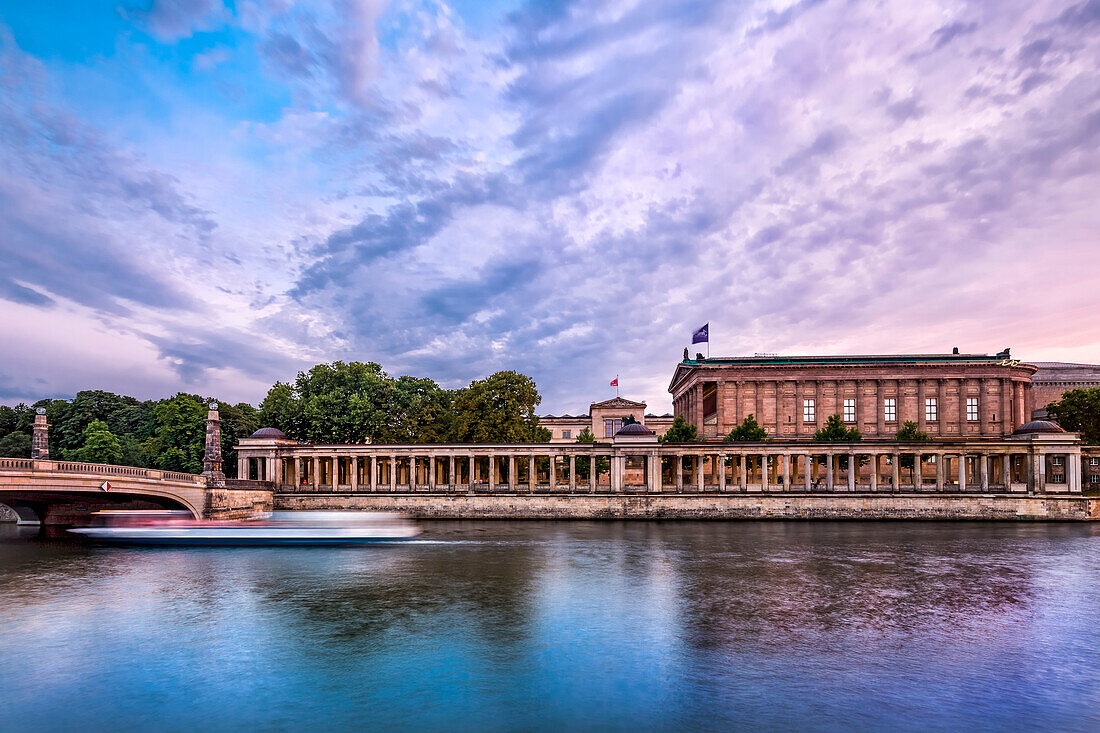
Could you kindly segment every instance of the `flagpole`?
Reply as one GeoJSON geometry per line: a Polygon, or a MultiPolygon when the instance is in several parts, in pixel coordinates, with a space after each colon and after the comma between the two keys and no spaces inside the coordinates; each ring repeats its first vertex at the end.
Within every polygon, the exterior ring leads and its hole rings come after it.
{"type": "Polygon", "coordinates": [[[616,376],[616,396],[618,399],[619,395],[619,385],[618,383],[619,377],[618,373],[616,376]]]}

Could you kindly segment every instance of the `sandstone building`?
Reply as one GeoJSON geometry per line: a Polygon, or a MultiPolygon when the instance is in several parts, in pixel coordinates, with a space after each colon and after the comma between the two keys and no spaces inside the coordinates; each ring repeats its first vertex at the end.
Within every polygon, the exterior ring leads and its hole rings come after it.
{"type": "Polygon", "coordinates": [[[1031,380],[1038,368],[1012,359],[1008,349],[996,355],[959,353],[957,348],[953,353],[908,355],[702,357],[686,358],[677,365],[669,387],[676,414],[695,424],[703,437],[721,438],[751,413],[775,439],[808,439],[835,413],[850,427],[858,428],[866,439],[891,439],[906,421],[912,421],[933,437],[960,439],[1007,436],[1029,421],[1036,405],[1031,380]]]}
{"type": "Polygon", "coordinates": [[[545,415],[539,417],[540,425],[552,431],[552,443],[575,442],[577,436],[587,427],[597,440],[609,440],[621,429],[624,418],[633,417],[637,422],[646,426],[657,435],[663,435],[671,425],[674,418],[668,414],[662,415],[646,414],[646,402],[638,402],[619,397],[591,404],[588,415],[545,415]]]}
{"type": "Polygon", "coordinates": [[[1060,400],[1064,392],[1077,389],[1100,388],[1100,365],[1058,362],[1031,362],[1038,369],[1031,378],[1033,399],[1035,407],[1034,417],[1046,418],[1046,406],[1052,402],[1060,400]]]}

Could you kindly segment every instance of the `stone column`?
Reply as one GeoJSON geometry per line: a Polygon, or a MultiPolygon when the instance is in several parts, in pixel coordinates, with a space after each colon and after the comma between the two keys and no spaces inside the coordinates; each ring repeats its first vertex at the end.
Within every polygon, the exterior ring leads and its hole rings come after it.
{"type": "Polygon", "coordinates": [[[945,454],[941,453],[936,453],[937,463],[936,486],[937,492],[943,492],[945,487],[944,488],[945,477],[944,466],[945,454]]]}
{"type": "Polygon", "coordinates": [[[966,489],[966,455],[964,451],[959,453],[958,461],[959,465],[957,470],[959,491],[963,493],[966,489]]]}
{"type": "Polygon", "coordinates": [[[718,457],[719,491],[721,493],[726,493],[726,473],[725,468],[726,456],[720,454],[718,457]]]}
{"type": "Polygon", "coordinates": [[[576,489],[576,466],[575,455],[571,453],[569,456],[569,485],[570,493],[575,493],[576,489]]]}
{"type": "Polygon", "coordinates": [[[533,493],[536,489],[537,477],[537,467],[536,454],[532,452],[529,457],[529,491],[533,493]]]}
{"type": "Polygon", "coordinates": [[[783,454],[783,492],[791,492],[791,454],[783,454]]]}
{"type": "Polygon", "coordinates": [[[873,492],[877,491],[878,485],[879,461],[879,455],[874,453],[871,457],[870,490],[873,492]]]}
{"type": "Polygon", "coordinates": [[[378,470],[377,465],[377,459],[373,454],[366,459],[367,463],[366,467],[369,472],[369,488],[371,492],[377,492],[377,474],[378,470]]]}
{"type": "MultiPolygon", "coordinates": [[[[32,433],[31,460],[49,460],[48,427],[45,407],[38,407],[36,413],[32,433]]],[[[216,467],[209,470],[221,472],[220,422],[216,408],[213,404],[207,419],[207,452],[204,458],[204,475],[206,475],[208,459],[214,459],[210,452],[211,436],[211,428],[217,431],[216,452],[216,467]],[[214,415],[214,423],[212,427],[210,420],[210,415],[214,415]]],[[[224,486],[224,475],[222,475],[222,481],[224,486]]],[[[210,480],[208,476],[208,486],[210,480]]]]}
{"type": "Polygon", "coordinates": [[[549,483],[550,491],[553,491],[556,487],[557,482],[556,467],[556,455],[552,454],[549,457],[549,483]]]}
{"type": "Polygon", "coordinates": [[[509,488],[512,493],[516,492],[517,488],[516,462],[516,458],[515,454],[509,454],[509,488]]]}
{"type": "Polygon", "coordinates": [[[922,460],[923,454],[918,452],[914,454],[913,484],[914,490],[919,491],[923,488],[922,472],[922,460]]]}
{"type": "Polygon", "coordinates": [[[937,382],[937,428],[939,437],[945,437],[947,434],[947,411],[946,388],[946,379],[939,379],[937,382]]]}
{"type": "Polygon", "coordinates": [[[699,454],[695,456],[696,463],[697,485],[697,493],[703,493],[705,489],[704,470],[703,468],[705,455],[699,454]]]}
{"type": "Polygon", "coordinates": [[[349,478],[351,491],[356,493],[358,490],[358,475],[359,459],[356,455],[350,458],[349,478]]]}
{"type": "Polygon", "coordinates": [[[589,489],[590,493],[595,493],[597,479],[596,474],[597,464],[595,456],[589,454],[589,489]]]}
{"type": "Polygon", "coordinates": [[[793,419],[795,427],[794,432],[795,437],[801,436],[802,432],[803,400],[804,400],[803,391],[803,380],[798,378],[795,382],[795,401],[793,419]]]}
{"type": "Polygon", "coordinates": [[[808,493],[810,490],[813,459],[812,454],[805,454],[803,457],[804,464],[803,468],[804,478],[804,491],[808,493]]]}
{"type": "Polygon", "coordinates": [[[897,451],[891,454],[892,467],[892,491],[897,493],[900,489],[900,461],[901,455],[897,451]]]}
{"type": "Polygon", "coordinates": [[[834,491],[834,464],[835,458],[833,454],[830,452],[827,456],[826,481],[826,489],[829,493],[834,491]]]}
{"type": "MultiPolygon", "coordinates": [[[[225,476],[223,470],[222,460],[220,420],[217,403],[210,403],[206,420],[205,448],[202,475],[206,478],[207,486],[221,488],[225,486],[225,476]]],[[[37,454],[39,459],[48,460],[48,436],[45,412],[44,408],[39,408],[35,420],[32,442],[32,459],[37,454]]]]}
{"type": "Polygon", "coordinates": [[[320,462],[318,456],[311,456],[311,482],[313,491],[318,491],[320,484],[319,470],[320,462]]]}
{"type": "Polygon", "coordinates": [[[848,492],[855,492],[856,476],[858,469],[857,455],[854,453],[848,453],[848,492]]]}
{"type": "Polygon", "coordinates": [[[926,380],[921,378],[916,382],[918,383],[917,406],[917,417],[918,429],[921,431],[927,431],[926,408],[927,391],[926,388],[926,380]]]}
{"type": "Polygon", "coordinates": [[[723,435],[732,428],[727,427],[725,421],[725,411],[724,407],[725,395],[725,380],[718,379],[716,385],[716,413],[717,431],[718,435],[723,435]]]}
{"type": "Polygon", "coordinates": [[[675,457],[676,474],[675,479],[677,493],[683,493],[683,454],[677,453],[675,457]]]}
{"type": "Polygon", "coordinates": [[[877,423],[876,434],[879,438],[885,435],[885,395],[884,380],[879,379],[875,380],[876,388],[876,407],[877,423]]]}
{"type": "Polygon", "coordinates": [[[490,491],[494,490],[494,488],[497,482],[496,475],[496,455],[492,453],[488,456],[489,473],[488,471],[488,486],[490,491]]]}
{"type": "Polygon", "coordinates": [[[747,455],[742,453],[738,457],[740,473],[740,484],[739,488],[741,492],[748,492],[748,486],[747,461],[747,455]]]}
{"type": "Polygon", "coordinates": [[[985,453],[979,455],[978,459],[981,461],[980,470],[980,487],[983,492],[988,492],[989,488],[989,474],[988,470],[989,464],[989,458],[985,453]]]}
{"type": "Polygon", "coordinates": [[[978,383],[979,388],[978,399],[979,435],[984,436],[987,434],[987,416],[988,398],[987,394],[988,386],[988,380],[985,378],[979,378],[978,383]]]}
{"type": "Polygon", "coordinates": [[[967,434],[966,403],[967,393],[966,395],[967,384],[967,380],[961,378],[957,380],[958,384],[958,409],[959,435],[964,438],[967,434]]]}
{"type": "Polygon", "coordinates": [[[447,484],[448,488],[452,489],[457,486],[456,473],[456,458],[453,453],[448,456],[448,463],[447,484]]]}
{"type": "Polygon", "coordinates": [[[388,456],[389,468],[389,489],[392,493],[396,491],[396,476],[397,472],[396,457],[395,453],[388,456]]]}
{"type": "Polygon", "coordinates": [[[431,453],[428,458],[429,462],[428,483],[429,491],[435,491],[437,482],[436,479],[436,463],[437,459],[435,454],[431,453]]]}
{"type": "Polygon", "coordinates": [[[1003,483],[1005,491],[1010,491],[1012,482],[1011,477],[1011,456],[1006,454],[1007,455],[1002,456],[1003,466],[1002,470],[1003,474],[1003,483]]]}
{"type": "Polygon", "coordinates": [[[331,488],[334,493],[338,490],[339,480],[339,457],[335,455],[330,456],[331,474],[331,488]]]}

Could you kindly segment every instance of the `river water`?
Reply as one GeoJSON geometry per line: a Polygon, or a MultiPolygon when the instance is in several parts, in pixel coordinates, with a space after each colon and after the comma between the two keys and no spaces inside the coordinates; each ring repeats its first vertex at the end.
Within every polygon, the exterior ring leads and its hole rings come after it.
{"type": "Polygon", "coordinates": [[[781,522],[433,522],[414,545],[359,548],[103,548],[62,539],[28,538],[8,524],[0,533],[0,729],[13,731],[391,729],[416,730],[591,730],[757,729],[925,731],[934,730],[1100,730],[1100,528],[1081,524],[781,522]]]}

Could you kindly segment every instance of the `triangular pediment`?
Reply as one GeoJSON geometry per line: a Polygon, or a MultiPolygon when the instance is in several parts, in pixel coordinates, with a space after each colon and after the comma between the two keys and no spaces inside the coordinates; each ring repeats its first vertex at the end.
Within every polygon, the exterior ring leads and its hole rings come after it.
{"type": "Polygon", "coordinates": [[[645,407],[646,403],[642,402],[638,402],[619,397],[617,397],[600,402],[590,404],[590,412],[594,409],[620,408],[631,409],[640,409],[645,407]]]}

